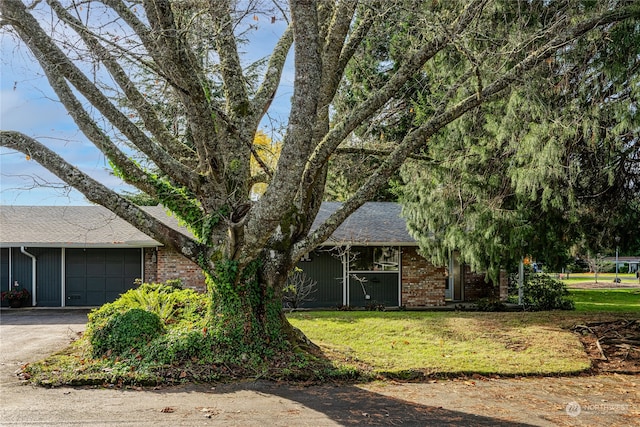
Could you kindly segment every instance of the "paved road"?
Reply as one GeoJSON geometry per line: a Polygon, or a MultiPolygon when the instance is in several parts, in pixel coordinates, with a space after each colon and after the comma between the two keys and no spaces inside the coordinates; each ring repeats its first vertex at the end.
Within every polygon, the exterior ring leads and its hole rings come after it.
{"type": "Polygon", "coordinates": [[[306,387],[257,381],[229,384],[192,385],[161,389],[121,390],[105,388],[67,388],[47,389],[21,384],[14,372],[24,363],[38,359],[64,346],[85,328],[86,314],[82,312],[38,310],[2,310],[0,317],[0,425],[73,426],[253,426],[415,425],[510,426],[597,425],[618,426],[640,425],[640,378],[632,376],[608,376],[564,378],[447,381],[423,384],[376,383],[363,385],[334,386],[330,385],[306,387]],[[573,416],[567,415],[567,404],[576,401],[582,406],[568,406],[573,416]]]}

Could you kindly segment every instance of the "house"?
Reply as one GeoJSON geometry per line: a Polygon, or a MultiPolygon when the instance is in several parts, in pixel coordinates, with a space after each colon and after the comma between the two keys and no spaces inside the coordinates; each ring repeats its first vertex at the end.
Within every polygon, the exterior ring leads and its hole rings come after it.
{"type": "MultiPolygon", "coordinates": [[[[499,288],[485,281],[485,275],[472,272],[468,266],[459,263],[453,256],[448,266],[435,266],[419,255],[417,242],[409,235],[404,219],[400,216],[401,207],[398,203],[380,202],[368,202],[350,216],[333,234],[327,241],[306,256],[298,263],[298,267],[308,276],[317,282],[317,291],[312,295],[313,299],[304,303],[304,307],[366,306],[370,304],[381,304],[388,307],[399,306],[410,308],[419,308],[445,305],[447,301],[471,301],[486,297],[507,298],[507,284],[506,275],[501,278],[499,288]]],[[[340,202],[323,202],[312,229],[321,223],[340,207],[340,202]]]]}
{"type": "MultiPolygon", "coordinates": [[[[197,289],[204,289],[204,275],[197,266],[175,252],[164,249],[161,244],[138,230],[102,206],[0,206],[0,291],[6,290],[16,282],[31,292],[31,305],[42,307],[98,306],[115,299],[122,293],[135,286],[134,281],[141,278],[148,282],[162,282],[168,279],[180,278],[185,286],[197,289]]],[[[180,227],[176,218],[167,215],[162,207],[144,207],[148,212],[184,233],[189,233],[184,227],[180,227]]]]}
{"type": "Polygon", "coordinates": [[[603,261],[611,263],[615,265],[618,272],[624,272],[625,268],[627,273],[635,273],[639,271],[640,267],[640,256],[619,256],[617,257],[605,257],[603,261]]]}
{"type": "MultiPolygon", "coordinates": [[[[15,282],[32,292],[31,305],[43,307],[97,306],[115,299],[118,295],[135,286],[135,280],[141,278],[147,282],[163,282],[170,279],[180,279],[185,287],[205,290],[204,276],[198,266],[143,233],[101,206],[0,206],[0,291],[8,290],[15,282]]],[[[387,306],[403,306],[415,308],[445,305],[446,301],[468,301],[487,296],[506,297],[506,281],[502,277],[498,288],[486,282],[484,274],[475,274],[452,258],[448,267],[433,266],[418,254],[417,244],[407,233],[404,220],[400,216],[400,205],[393,203],[371,202],[365,204],[342,224],[328,241],[304,257],[297,265],[318,284],[312,300],[305,303],[306,307],[364,306],[375,303],[387,306]]],[[[161,206],[143,208],[170,226],[184,233],[189,232],[161,206]]],[[[339,207],[339,203],[323,203],[315,224],[325,219],[339,207]]]]}

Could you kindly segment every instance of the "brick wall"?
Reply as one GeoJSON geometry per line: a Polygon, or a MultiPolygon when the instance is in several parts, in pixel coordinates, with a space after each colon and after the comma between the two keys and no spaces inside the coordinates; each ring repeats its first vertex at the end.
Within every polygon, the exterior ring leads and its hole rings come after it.
{"type": "Polygon", "coordinates": [[[154,249],[145,249],[145,282],[153,282],[162,283],[170,279],[180,279],[184,288],[194,289],[200,291],[206,290],[205,278],[201,269],[194,263],[174,251],[161,247],[154,249]]]}
{"type": "Polygon", "coordinates": [[[402,298],[401,304],[409,308],[414,308],[445,305],[446,268],[442,267],[437,267],[433,265],[417,253],[417,248],[413,247],[402,247],[402,290],[401,294],[402,298]]]}
{"type": "Polygon", "coordinates": [[[471,271],[469,266],[465,266],[464,275],[464,301],[474,301],[483,298],[495,298],[501,300],[506,300],[508,295],[508,286],[507,275],[505,271],[500,271],[499,286],[495,286],[492,280],[485,281],[485,273],[481,273],[471,272],[471,271]]]}

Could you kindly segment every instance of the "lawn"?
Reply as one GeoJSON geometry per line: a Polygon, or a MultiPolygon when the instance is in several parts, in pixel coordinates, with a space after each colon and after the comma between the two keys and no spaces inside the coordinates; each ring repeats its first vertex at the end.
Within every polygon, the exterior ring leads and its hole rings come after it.
{"type": "MultiPolygon", "coordinates": [[[[318,378],[353,378],[355,372],[362,373],[361,379],[382,375],[388,378],[413,379],[436,378],[476,374],[488,376],[547,375],[568,375],[589,370],[591,363],[577,335],[569,331],[572,326],[622,319],[637,319],[640,312],[640,289],[595,290],[572,289],[571,293],[576,302],[577,311],[515,312],[409,311],[378,312],[366,311],[311,311],[288,313],[292,325],[302,330],[314,343],[318,344],[332,367],[328,367],[322,359],[296,361],[297,365],[283,365],[269,374],[276,378],[299,377],[304,369],[318,378]],[[293,372],[294,367],[302,370],[293,372]]],[[[182,362],[158,362],[158,349],[166,351],[169,356],[181,355],[189,345],[201,348],[206,333],[197,328],[193,333],[175,334],[176,347],[166,347],[169,342],[163,334],[153,346],[148,343],[148,357],[143,359],[142,354],[127,352],[136,360],[111,359],[107,356],[87,360],[89,340],[81,340],[59,353],[39,362],[30,364],[26,372],[34,383],[53,385],[69,384],[146,383],[181,381],[188,376],[195,381],[219,379],[232,372],[225,364],[220,371],[207,357],[218,357],[214,354],[202,353],[204,358],[192,357],[182,362]]],[[[266,375],[267,371],[242,364],[241,375],[266,375]]]]}
{"type": "Polygon", "coordinates": [[[401,376],[402,372],[419,371],[427,375],[444,376],[471,373],[486,375],[520,375],[565,374],[586,370],[591,365],[577,336],[568,330],[571,326],[621,318],[637,318],[640,311],[640,289],[569,289],[576,306],[576,311],[524,312],[497,313],[424,311],[376,312],[363,311],[341,312],[299,312],[288,315],[291,323],[302,330],[311,340],[320,345],[327,356],[339,365],[363,367],[374,372],[387,372],[401,376]]]}
{"type": "MultiPolygon", "coordinates": [[[[573,285],[588,283],[595,283],[596,281],[595,273],[572,273],[568,274],[550,273],[552,277],[557,277],[569,287],[573,285]]],[[[635,273],[619,273],[618,278],[622,284],[638,284],[638,280],[635,275],[635,273]]],[[[597,279],[597,283],[602,284],[613,284],[616,276],[615,273],[599,273],[597,279]]]]}
{"type": "Polygon", "coordinates": [[[634,289],[570,289],[570,294],[575,302],[576,311],[581,312],[631,312],[640,313],[640,289],[636,288],[634,289]]]}
{"type": "Polygon", "coordinates": [[[389,373],[401,376],[403,372],[419,371],[427,375],[444,376],[474,373],[485,375],[526,375],[567,374],[587,370],[591,365],[578,338],[566,329],[574,324],[584,322],[586,317],[596,317],[598,314],[582,314],[567,312],[526,313],[522,312],[497,313],[441,312],[354,312],[306,312],[292,313],[288,317],[292,324],[304,331],[311,340],[320,345],[327,356],[339,365],[364,367],[374,372],[389,373]]]}

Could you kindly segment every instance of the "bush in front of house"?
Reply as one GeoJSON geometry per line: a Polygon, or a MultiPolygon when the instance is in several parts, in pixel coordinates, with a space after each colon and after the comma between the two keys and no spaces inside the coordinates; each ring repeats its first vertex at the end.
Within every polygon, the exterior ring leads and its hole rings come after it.
{"type": "Polygon", "coordinates": [[[152,341],[165,332],[165,328],[157,314],[138,308],[135,308],[115,314],[101,325],[92,327],[89,338],[92,348],[92,353],[94,357],[108,356],[115,357],[135,355],[152,341]]]}
{"type": "Polygon", "coordinates": [[[319,357],[308,357],[301,353],[273,355],[274,365],[267,366],[263,359],[251,356],[222,334],[209,328],[211,312],[210,296],[167,284],[143,284],[136,289],[127,291],[116,300],[90,312],[86,330],[82,338],[74,342],[70,348],[44,361],[30,364],[23,370],[33,383],[49,386],[70,385],[95,385],[109,383],[121,386],[132,384],[144,385],[173,384],[188,381],[217,381],[222,378],[255,377],[292,379],[345,378],[345,370],[335,368],[319,357]]]}
{"type": "Polygon", "coordinates": [[[535,311],[552,310],[558,309],[561,310],[574,310],[575,306],[574,301],[569,298],[569,291],[564,283],[545,274],[537,274],[528,276],[524,284],[523,293],[523,306],[525,310],[535,311]]]}
{"type": "Polygon", "coordinates": [[[206,314],[208,310],[208,302],[205,296],[190,289],[182,289],[170,281],[165,284],[155,283],[145,283],[134,289],[130,289],[113,302],[108,303],[88,314],[89,325],[101,324],[116,314],[135,308],[139,308],[156,314],[164,324],[175,324],[181,322],[190,323],[200,321],[206,314]]]}
{"type": "Polygon", "coordinates": [[[481,298],[475,302],[475,307],[478,311],[485,312],[502,312],[507,310],[507,306],[503,302],[496,298],[481,298]]]}

